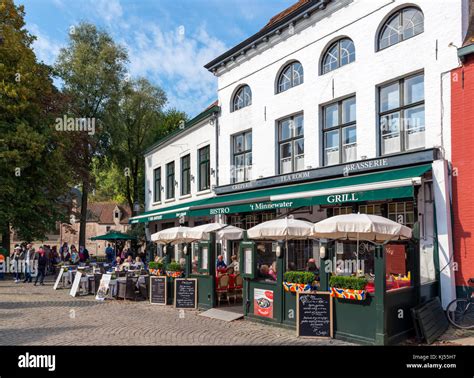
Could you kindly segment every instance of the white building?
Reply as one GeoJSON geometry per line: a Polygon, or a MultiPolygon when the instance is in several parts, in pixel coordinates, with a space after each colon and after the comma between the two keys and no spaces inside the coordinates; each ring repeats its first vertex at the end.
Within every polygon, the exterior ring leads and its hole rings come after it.
{"type": "MultiPolygon", "coordinates": [[[[444,306],[454,298],[454,277],[451,264],[453,255],[450,198],[450,71],[459,65],[456,46],[461,46],[467,27],[469,0],[434,1],[368,0],[300,0],[296,4],[272,18],[263,29],[204,66],[218,78],[218,105],[212,113],[218,119],[204,118],[201,127],[192,127],[157,144],[145,154],[146,172],[146,213],[132,220],[151,224],[152,231],[160,229],[153,221],[169,218],[175,226],[180,218],[191,225],[198,219],[218,219],[245,228],[287,214],[314,222],[329,216],[354,212],[382,215],[413,228],[419,239],[415,253],[420,255],[419,266],[413,265],[413,254],[392,245],[385,269],[387,276],[417,277],[421,283],[420,298],[429,298],[440,294],[444,306]],[[201,196],[194,181],[190,196],[177,196],[171,202],[153,200],[153,172],[158,166],[163,170],[171,160],[177,166],[182,156],[189,153],[196,160],[199,148],[208,143],[211,147],[210,167],[220,174],[212,176],[211,189],[201,196]]],[[[278,264],[280,270],[303,270],[309,257],[319,261],[319,243],[294,242],[281,263],[276,255],[274,245],[262,243],[256,249],[258,266],[278,264]]],[[[397,339],[403,332],[382,327],[361,336],[349,325],[338,330],[339,336],[379,343],[397,339]]],[[[294,320],[287,317],[292,305],[282,300],[282,311],[273,319],[281,323],[294,324],[294,320]]],[[[355,246],[334,247],[339,259],[352,258],[355,246]]],[[[225,257],[239,253],[235,244],[222,245],[225,257]]],[[[370,253],[365,255],[366,272],[374,274],[374,262],[370,253]]],[[[416,302],[406,301],[398,304],[408,311],[416,302]]],[[[251,287],[268,289],[268,285],[257,280],[251,287]]],[[[198,170],[194,161],[190,172],[196,177],[198,170]]]]}

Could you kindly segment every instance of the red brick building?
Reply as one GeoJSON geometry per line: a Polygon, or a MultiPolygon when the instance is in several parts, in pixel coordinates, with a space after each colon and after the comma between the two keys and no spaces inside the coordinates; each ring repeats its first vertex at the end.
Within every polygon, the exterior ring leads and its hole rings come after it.
{"type": "Polygon", "coordinates": [[[473,196],[474,190],[474,11],[473,6],[470,11],[470,25],[463,46],[458,50],[461,66],[452,72],[451,78],[452,98],[452,124],[451,133],[452,139],[453,189],[454,260],[457,264],[456,279],[456,289],[458,296],[466,289],[468,278],[474,278],[474,200],[473,196]]]}

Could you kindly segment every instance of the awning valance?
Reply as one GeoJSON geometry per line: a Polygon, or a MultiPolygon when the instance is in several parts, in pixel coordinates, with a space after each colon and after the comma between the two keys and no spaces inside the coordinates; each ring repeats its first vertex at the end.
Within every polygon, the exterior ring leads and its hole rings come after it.
{"type": "Polygon", "coordinates": [[[130,219],[130,223],[139,223],[165,219],[174,219],[183,216],[202,216],[271,210],[281,208],[293,208],[316,205],[334,205],[354,202],[387,200],[399,198],[410,198],[414,196],[414,185],[421,184],[421,176],[432,168],[430,164],[412,167],[318,181],[309,183],[271,188],[244,192],[214,197],[172,206],[148,212],[130,219]]]}

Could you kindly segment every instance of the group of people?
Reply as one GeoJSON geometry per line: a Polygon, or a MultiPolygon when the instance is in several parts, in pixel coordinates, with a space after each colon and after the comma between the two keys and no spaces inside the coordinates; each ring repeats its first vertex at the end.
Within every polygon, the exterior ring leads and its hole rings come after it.
{"type": "Polygon", "coordinates": [[[37,284],[44,285],[44,280],[47,268],[50,268],[53,272],[53,263],[54,257],[57,252],[55,247],[51,248],[48,246],[41,246],[37,252],[31,243],[26,244],[24,243],[15,245],[13,252],[10,258],[11,264],[11,270],[14,274],[14,279],[16,283],[22,282],[22,274],[24,274],[23,281],[25,283],[31,283],[33,280],[33,276],[36,274],[34,285],[36,286],[37,284]]]}
{"type": "Polygon", "coordinates": [[[73,243],[70,247],[66,241],[60,249],[57,263],[62,262],[60,261],[67,262],[72,264],[76,264],[90,260],[90,255],[86,247],[80,246],[79,251],[73,243]]]}
{"type": "Polygon", "coordinates": [[[239,270],[239,263],[236,255],[232,255],[231,258],[231,262],[227,265],[224,260],[224,256],[220,254],[217,258],[216,263],[216,270],[218,271],[223,270],[227,270],[225,271],[231,273],[238,272],[239,270]]]}
{"type": "Polygon", "coordinates": [[[140,256],[135,256],[135,261],[130,253],[124,260],[119,256],[117,256],[115,260],[112,263],[112,268],[116,271],[124,271],[134,269],[145,269],[145,264],[142,260],[140,256]]]}

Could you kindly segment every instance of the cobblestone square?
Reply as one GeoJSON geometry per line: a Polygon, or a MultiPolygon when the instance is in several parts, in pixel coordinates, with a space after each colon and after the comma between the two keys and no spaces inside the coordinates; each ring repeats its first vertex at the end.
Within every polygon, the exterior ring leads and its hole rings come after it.
{"type": "Polygon", "coordinates": [[[297,338],[294,330],[265,325],[247,320],[240,320],[229,322],[198,316],[199,311],[186,311],[183,319],[179,317],[179,311],[170,306],[152,305],[145,301],[138,302],[114,300],[108,300],[104,302],[96,301],[92,295],[71,297],[68,289],[54,289],[51,275],[44,286],[22,283],[17,284],[11,279],[0,280],[0,345],[351,345],[338,340],[308,339],[297,338]]]}

